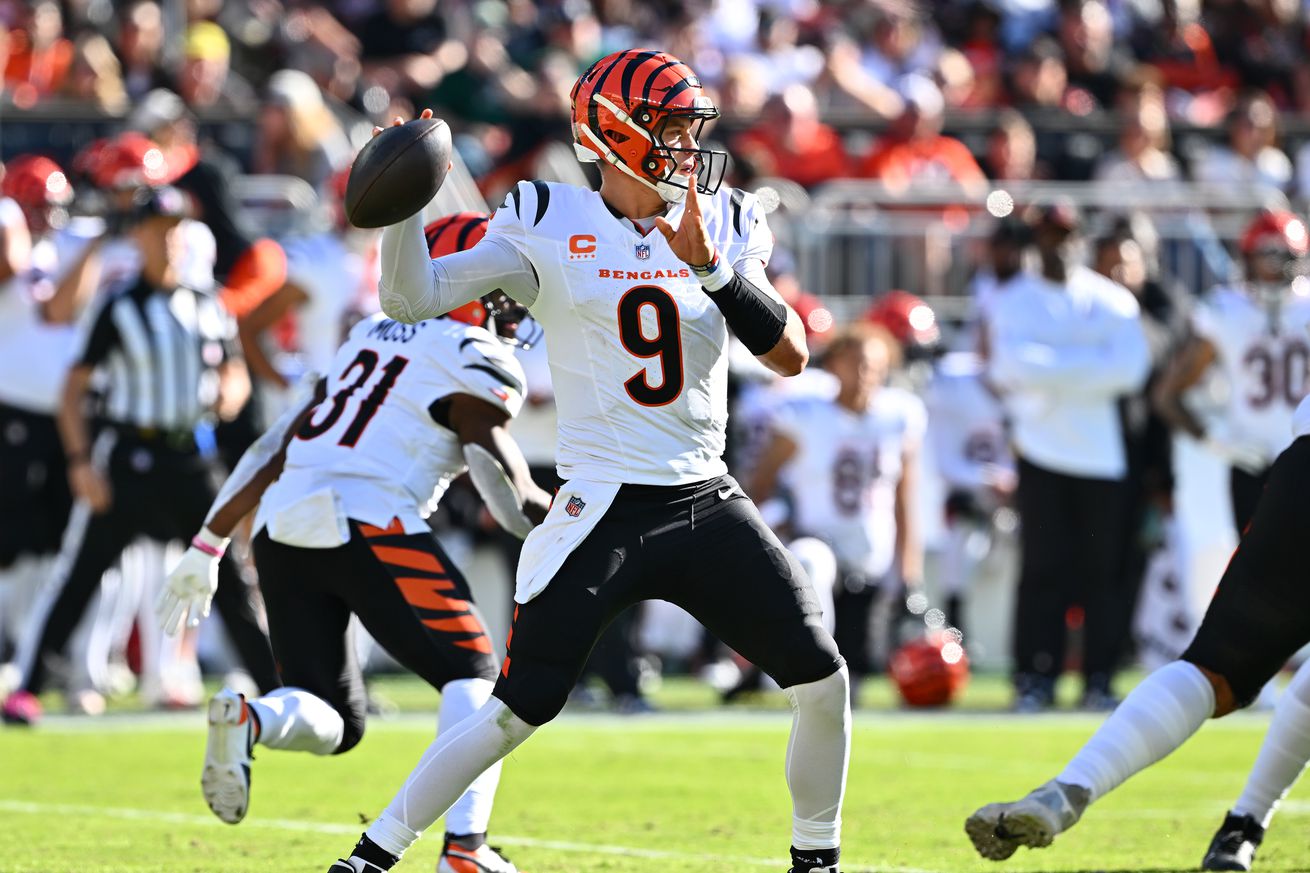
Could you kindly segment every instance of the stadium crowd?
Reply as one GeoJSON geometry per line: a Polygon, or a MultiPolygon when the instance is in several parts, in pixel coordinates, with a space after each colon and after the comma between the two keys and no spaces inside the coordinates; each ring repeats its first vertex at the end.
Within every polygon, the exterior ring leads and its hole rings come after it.
{"type": "MultiPolygon", "coordinates": [[[[1275,0],[832,2],[440,2],[435,0],[0,2],[0,44],[5,122],[55,126],[62,117],[93,118],[107,137],[11,153],[1,137],[0,403],[5,444],[0,459],[0,663],[0,689],[25,694],[35,663],[57,665],[73,635],[72,669],[58,670],[74,707],[93,713],[129,680],[119,668],[129,647],[150,704],[196,705],[200,698],[194,634],[175,644],[158,633],[150,605],[175,552],[130,538],[175,525],[125,520],[97,597],[81,578],[77,597],[50,582],[73,498],[95,505],[108,481],[127,482],[92,442],[68,447],[66,375],[108,361],[107,292],[143,271],[141,248],[161,221],[179,227],[181,281],[217,292],[235,322],[223,353],[246,364],[220,391],[196,373],[201,422],[164,410],[131,411],[133,436],[145,449],[202,457],[211,474],[227,467],[287,407],[301,372],[325,370],[348,326],[378,310],[376,237],[348,226],[340,207],[348,165],[373,124],[429,107],[452,124],[457,152],[487,203],[496,205],[517,180],[535,177],[545,147],[569,142],[570,88],[592,61],[618,48],[649,43],[689,61],[724,114],[708,134],[730,148],[733,185],[779,176],[810,190],[839,179],[878,179],[890,192],[954,182],[972,199],[997,184],[1047,179],[1136,184],[1185,180],[1310,198],[1310,148],[1285,150],[1280,129],[1310,112],[1310,26],[1297,3],[1275,0]],[[298,176],[331,208],[324,224],[287,234],[248,225],[231,184],[240,174],[298,176]],[[1173,126],[1207,132],[1205,148],[1181,150],[1170,134],[1173,126]],[[1078,134],[1110,119],[1114,142],[1089,148],[1078,134]],[[246,137],[212,142],[214,124],[236,125],[246,137]]],[[[735,371],[730,467],[792,545],[826,599],[838,641],[857,675],[891,667],[906,626],[931,629],[958,664],[972,575],[1013,536],[1015,509],[1024,520],[1014,656],[1017,706],[1034,711],[1052,706],[1054,682],[1068,664],[1084,672],[1086,706],[1112,706],[1111,679],[1127,655],[1135,603],[1172,505],[1171,430],[1187,431],[1232,465],[1235,518],[1278,450],[1240,429],[1239,412],[1218,412],[1224,427],[1180,417],[1173,402],[1207,369],[1192,359],[1191,383],[1174,371],[1186,337],[1204,336],[1221,368],[1231,364],[1222,315],[1190,313],[1204,287],[1182,287],[1164,268],[1149,217],[1104,215],[1093,228],[1069,205],[1055,202],[996,221],[969,280],[976,304],[969,325],[941,325],[922,299],[887,287],[843,324],[823,304],[840,289],[802,288],[783,235],[769,277],[805,319],[820,369],[800,380],[772,381],[745,353],[735,371]],[[1031,293],[1053,283],[1107,319],[1028,331],[1031,293]],[[945,498],[936,579],[925,579],[919,492],[920,449],[945,498]],[[843,408],[895,420],[896,442],[855,430],[848,436],[875,446],[872,458],[815,438],[843,408]],[[1058,380],[1032,356],[1092,354],[1108,342],[1114,359],[1081,358],[1058,380]],[[832,467],[836,478],[817,509],[802,484],[832,467]],[[1070,567],[1067,549],[1088,549],[1087,579],[1053,580],[1070,567]],[[1031,534],[1072,504],[1064,540],[1031,534]],[[1087,397],[1070,391],[1103,365],[1112,370],[1087,397]],[[1085,651],[1065,658],[1067,628],[1074,627],[1085,651]]],[[[1289,269],[1308,254],[1304,224],[1280,212],[1253,216],[1236,254],[1256,309],[1295,286],[1289,269]]],[[[590,665],[625,711],[643,711],[644,645],[687,632],[649,612],[616,620],[590,665]]],[[[528,398],[514,431],[540,484],[553,485],[553,399],[539,346],[521,352],[528,398]]],[[[519,543],[499,534],[471,487],[454,487],[431,520],[446,539],[501,549],[512,566],[519,543]]],[[[1261,411],[1274,404],[1288,417],[1307,387],[1305,344],[1269,351],[1261,411]]],[[[226,577],[229,630],[244,634],[240,654],[253,674],[267,673],[244,612],[226,577]]],[[[760,675],[732,668],[717,676],[728,700],[760,686],[760,675]]],[[[713,639],[675,647],[690,665],[714,665],[724,655],[713,639]]],[[[138,386],[166,378],[143,363],[139,378],[111,371],[104,378],[138,386]]],[[[22,722],[40,711],[11,696],[5,715],[22,722]]],[[[217,645],[206,663],[233,663],[217,645]]]]}

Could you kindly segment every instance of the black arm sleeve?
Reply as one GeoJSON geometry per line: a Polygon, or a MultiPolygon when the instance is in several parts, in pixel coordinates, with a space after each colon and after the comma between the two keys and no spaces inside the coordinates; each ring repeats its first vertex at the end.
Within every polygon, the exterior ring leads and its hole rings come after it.
{"type": "Polygon", "coordinates": [[[758,356],[766,354],[774,348],[784,334],[788,318],[787,307],[767,294],[750,281],[734,270],[733,275],[727,284],[713,292],[706,292],[722,312],[728,325],[752,354],[758,356]]]}

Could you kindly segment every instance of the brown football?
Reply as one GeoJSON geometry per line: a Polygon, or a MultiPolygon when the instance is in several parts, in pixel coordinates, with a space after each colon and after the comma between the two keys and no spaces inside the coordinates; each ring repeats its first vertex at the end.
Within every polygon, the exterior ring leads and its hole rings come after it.
{"type": "Polygon", "coordinates": [[[439,191],[449,169],[452,152],[452,141],[449,127],[441,118],[414,119],[400,126],[387,127],[362,148],[354,161],[347,183],[344,201],[346,215],[352,224],[361,228],[376,228],[398,223],[423,209],[439,191]]]}

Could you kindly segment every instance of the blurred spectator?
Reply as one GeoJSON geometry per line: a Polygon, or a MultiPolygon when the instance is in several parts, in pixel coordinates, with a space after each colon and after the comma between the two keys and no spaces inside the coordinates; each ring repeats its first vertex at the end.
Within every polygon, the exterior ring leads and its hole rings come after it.
{"type": "Polygon", "coordinates": [[[839,31],[830,36],[825,53],[825,66],[814,86],[816,97],[825,111],[844,111],[856,110],[873,113],[877,118],[894,118],[903,110],[903,101],[894,89],[869,73],[862,63],[859,46],[848,36],[839,31]]]}
{"type": "Polygon", "coordinates": [[[1046,37],[1034,42],[1019,54],[1010,73],[1009,89],[1013,105],[1022,109],[1066,109],[1066,93],[1068,89],[1068,72],[1065,66],[1063,54],[1058,45],[1046,37]]]}
{"type": "Polygon", "coordinates": [[[867,73],[883,85],[894,86],[906,75],[930,73],[935,67],[940,49],[940,40],[930,24],[915,17],[904,8],[890,8],[874,26],[870,43],[863,53],[862,64],[867,73]]]}
{"type": "Polygon", "coordinates": [[[952,48],[948,48],[941,51],[935,71],[935,77],[940,85],[946,105],[952,109],[971,108],[975,85],[974,71],[967,58],[964,54],[952,48]]]}
{"type": "Polygon", "coordinates": [[[755,175],[785,177],[807,187],[847,175],[848,160],[840,137],[834,129],[820,122],[812,90],[802,85],[793,85],[768,101],[758,123],[738,137],[734,144],[734,151],[738,159],[750,164],[755,175]]]}
{"type": "Polygon", "coordinates": [[[770,94],[777,94],[795,84],[809,85],[818,78],[824,67],[824,56],[816,46],[799,43],[799,31],[796,21],[784,15],[770,13],[762,16],[760,32],[760,48],[766,68],[770,94]]]}
{"type": "Polygon", "coordinates": [[[970,108],[995,106],[1000,102],[1003,91],[1002,65],[1004,53],[999,43],[1001,18],[997,10],[989,2],[975,2],[969,7],[965,34],[959,48],[968,62],[973,74],[973,87],[967,99],[962,105],[970,108]]]}
{"type": "Polygon", "coordinates": [[[251,116],[258,104],[254,91],[246,81],[230,69],[230,43],[226,34],[218,24],[208,21],[198,21],[188,28],[185,41],[185,57],[178,80],[178,92],[192,109],[198,111],[227,111],[239,116],[251,116]]]}
{"type": "Polygon", "coordinates": [[[1013,439],[1019,462],[1017,504],[1022,520],[1022,567],[1016,604],[1014,657],[1016,709],[1037,712],[1053,705],[1055,682],[1065,667],[1066,613],[1072,604],[1081,604],[1084,616],[1083,706],[1100,710],[1113,704],[1111,681],[1118,664],[1122,522],[1126,460],[1117,399],[1140,388],[1151,364],[1136,301],[1127,290],[1078,264],[1078,218],[1071,205],[1057,204],[1041,210],[1033,233],[1041,260],[1041,274],[1020,274],[988,308],[989,379],[1002,394],[1013,425],[1013,439]]]}
{"type": "Polygon", "coordinates": [[[121,66],[113,48],[105,37],[94,33],[85,33],[76,40],[73,63],[62,90],[64,96],[80,101],[106,112],[117,113],[127,108],[128,100],[122,77],[121,66]]]}
{"type": "Polygon", "coordinates": [[[985,186],[986,178],[966,146],[958,140],[941,134],[944,106],[940,90],[924,76],[909,76],[899,84],[906,107],[860,165],[857,174],[862,177],[879,179],[891,188],[904,189],[914,182],[941,183],[954,181],[970,191],[979,191],[985,186]]]}
{"type": "Polygon", "coordinates": [[[1060,0],[1057,34],[1064,56],[1070,86],[1081,92],[1070,96],[1074,103],[1069,107],[1077,114],[1085,114],[1092,109],[1112,106],[1128,61],[1116,50],[1112,17],[1103,0],[1060,0]],[[1084,103],[1083,92],[1091,101],[1084,103]]]}
{"type": "Polygon", "coordinates": [[[1120,99],[1119,108],[1122,121],[1117,149],[1103,156],[1093,174],[1096,180],[1117,183],[1132,183],[1146,181],[1174,181],[1180,178],[1181,172],[1177,162],[1169,152],[1169,129],[1162,92],[1155,85],[1147,85],[1126,91],[1120,99]]]}
{"type": "Polygon", "coordinates": [[[268,86],[268,97],[261,110],[252,166],[253,172],[292,175],[304,179],[321,192],[336,170],[349,164],[354,153],[345,134],[333,113],[325,103],[318,85],[306,74],[297,70],[282,70],[272,76],[268,86]]]}
{"type": "Polygon", "coordinates": [[[1162,14],[1158,26],[1139,28],[1136,54],[1145,64],[1149,65],[1165,87],[1195,93],[1212,91],[1237,86],[1238,79],[1234,72],[1220,64],[1212,39],[1200,20],[1201,4],[1196,0],[1175,0],[1162,4],[1162,14]]]}
{"type": "Polygon", "coordinates": [[[755,55],[738,55],[729,58],[726,64],[722,83],[718,90],[716,102],[724,116],[736,119],[752,120],[759,116],[769,96],[765,78],[764,62],[755,55]]]}
{"type": "Polygon", "coordinates": [[[152,89],[170,85],[171,81],[163,66],[164,28],[162,11],[156,0],[139,0],[128,7],[123,17],[119,35],[118,46],[123,67],[123,77],[127,95],[135,102],[152,89]]]}
{"type": "Polygon", "coordinates": [[[983,163],[983,168],[988,178],[995,181],[1006,180],[1029,180],[1036,177],[1037,166],[1036,139],[1032,127],[1021,114],[1013,110],[1003,110],[998,115],[992,131],[988,136],[986,153],[983,163]]]}
{"type": "Polygon", "coordinates": [[[1281,191],[1287,188],[1291,180],[1293,168],[1289,159],[1277,146],[1277,112],[1268,95],[1254,90],[1243,95],[1227,119],[1227,146],[1213,146],[1205,152],[1195,166],[1193,174],[1196,181],[1217,184],[1248,185],[1265,185],[1281,191]]]}
{"type": "Polygon", "coordinates": [[[359,32],[365,78],[383,87],[391,94],[415,99],[438,84],[445,75],[464,66],[469,55],[463,44],[450,38],[445,18],[437,12],[437,0],[385,0],[381,8],[364,21],[359,32]]]}
{"type": "Polygon", "coordinates": [[[7,43],[7,58],[4,68],[4,82],[6,87],[13,90],[14,102],[21,107],[31,105],[39,99],[57,93],[63,85],[73,60],[74,50],[72,42],[63,36],[63,19],[59,4],[53,0],[38,0],[28,8],[23,26],[9,31],[7,43]]]}

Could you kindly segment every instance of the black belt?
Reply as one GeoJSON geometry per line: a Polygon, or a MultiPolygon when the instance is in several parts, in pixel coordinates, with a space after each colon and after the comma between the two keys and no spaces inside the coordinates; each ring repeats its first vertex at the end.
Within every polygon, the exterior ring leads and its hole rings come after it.
{"type": "Polygon", "coordinates": [[[170,429],[111,423],[108,426],[115,430],[124,440],[169,448],[176,451],[195,451],[197,447],[194,429],[170,429]]]}

